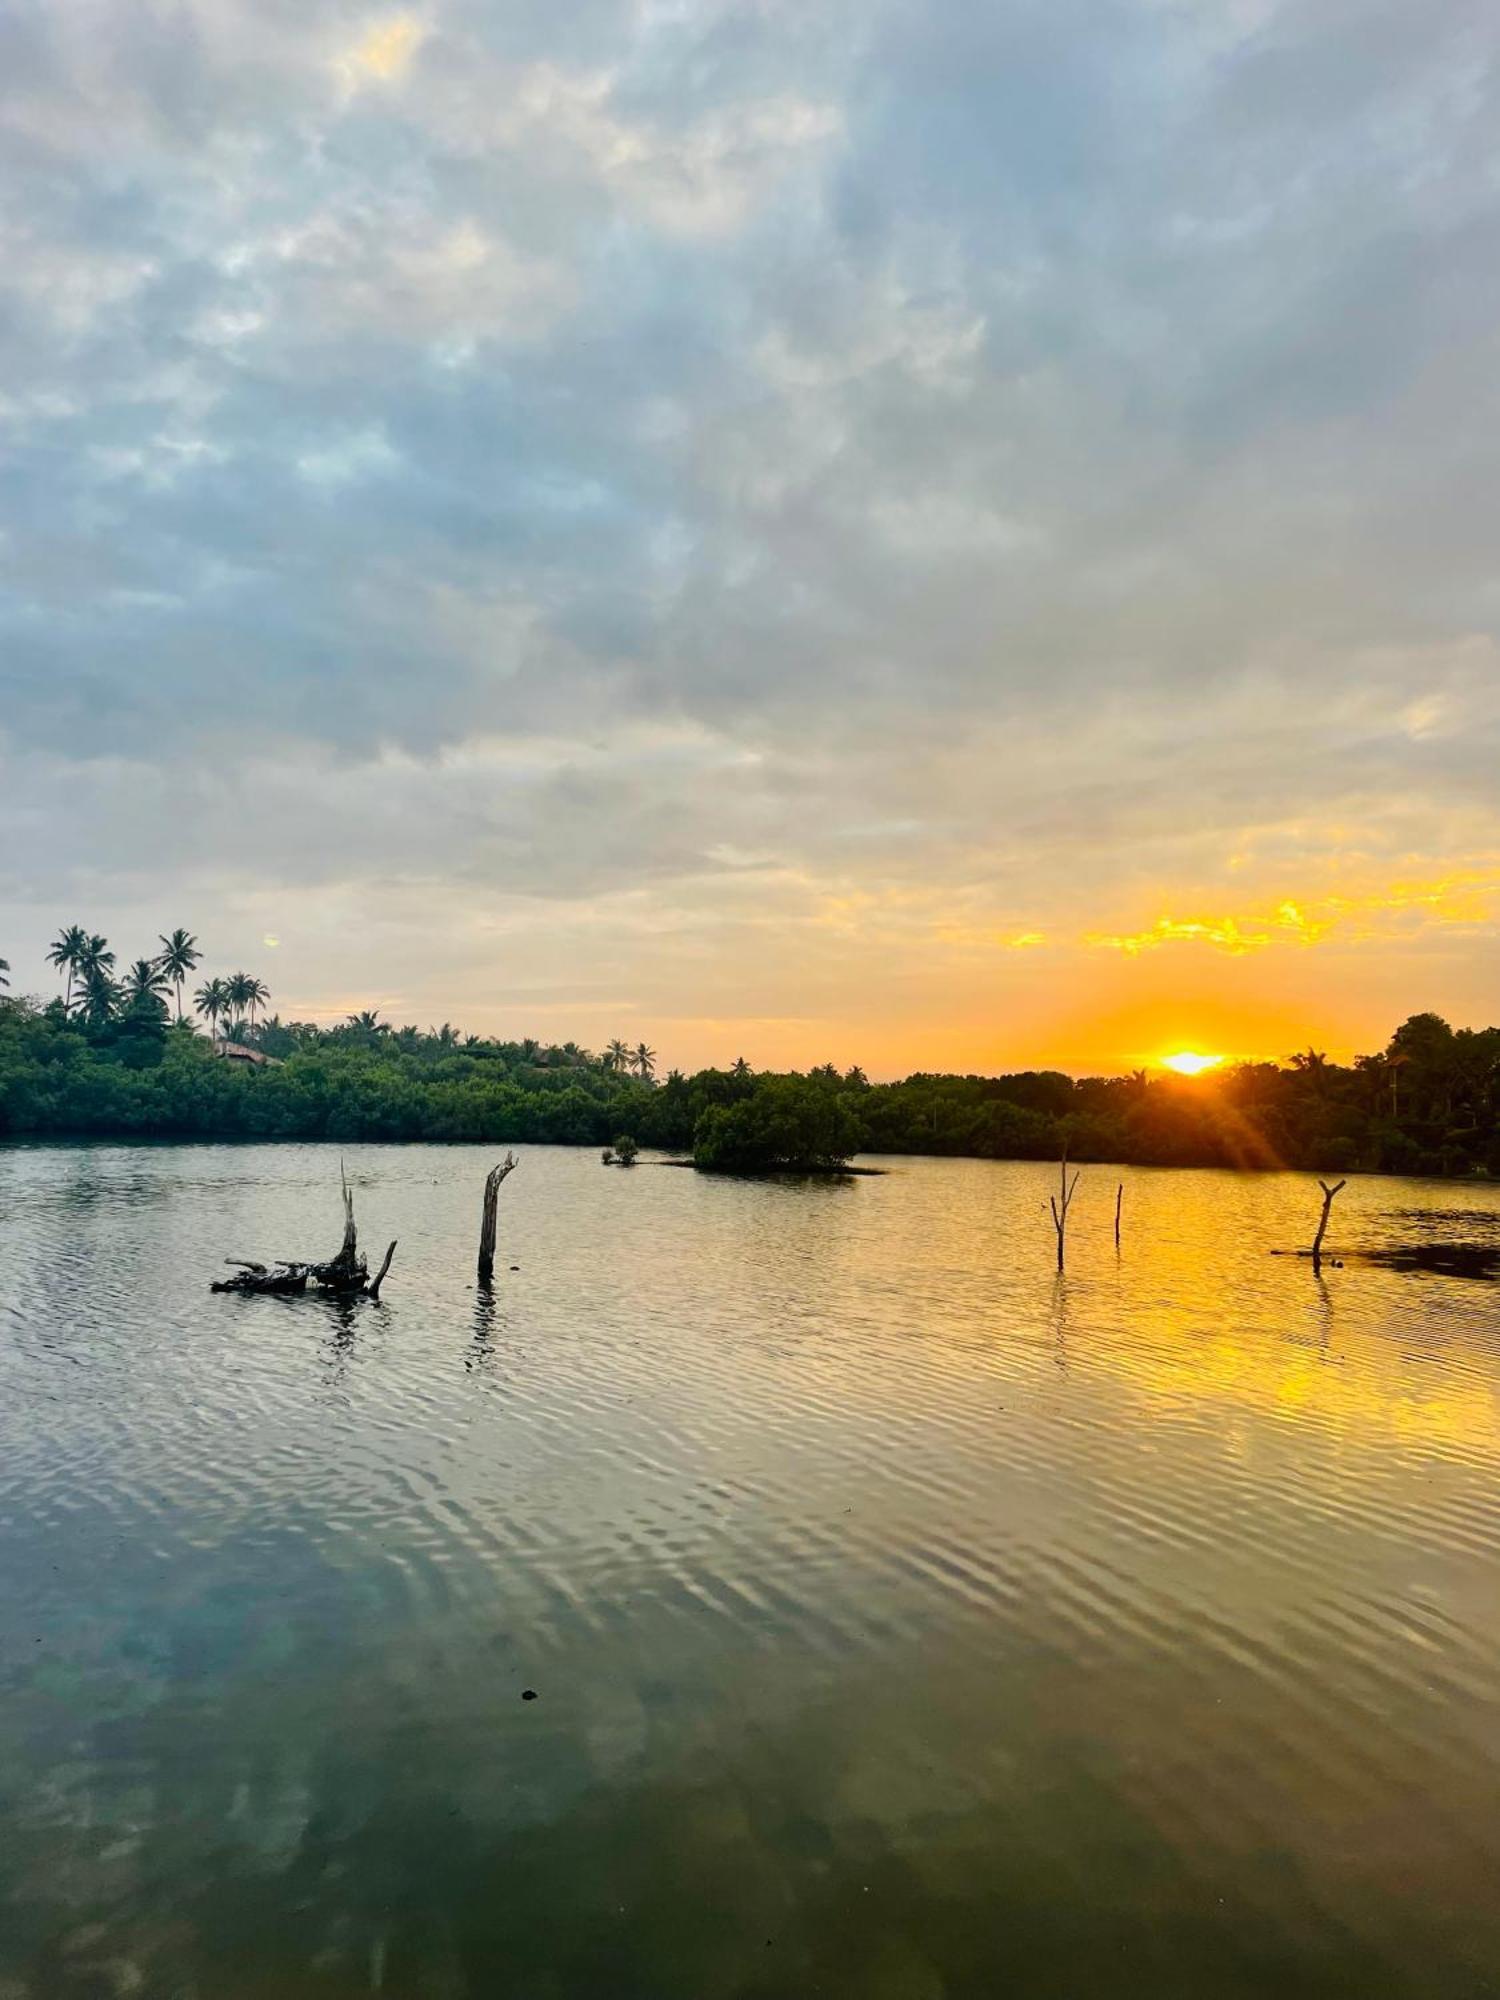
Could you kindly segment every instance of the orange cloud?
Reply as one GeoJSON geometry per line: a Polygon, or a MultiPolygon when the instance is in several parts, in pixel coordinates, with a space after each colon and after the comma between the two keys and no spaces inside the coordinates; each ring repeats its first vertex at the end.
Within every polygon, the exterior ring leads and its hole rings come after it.
{"type": "Polygon", "coordinates": [[[1244,914],[1182,919],[1166,914],[1142,930],[1122,933],[1087,932],[1082,943],[1135,956],[1170,943],[1204,944],[1232,955],[1242,955],[1278,944],[1313,945],[1337,930],[1356,940],[1376,936],[1391,928],[1392,922],[1413,917],[1440,926],[1477,927],[1495,922],[1495,898],[1500,895],[1500,867],[1485,867],[1424,881],[1398,882],[1382,890],[1355,896],[1328,895],[1308,908],[1286,899],[1269,909],[1244,914]]]}

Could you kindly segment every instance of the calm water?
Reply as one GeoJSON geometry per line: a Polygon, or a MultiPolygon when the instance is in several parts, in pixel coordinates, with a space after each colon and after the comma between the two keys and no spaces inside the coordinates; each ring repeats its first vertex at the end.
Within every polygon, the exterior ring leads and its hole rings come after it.
{"type": "MultiPolygon", "coordinates": [[[[347,1147],[366,1242],[401,1241],[382,1307],[209,1296],[222,1257],[330,1254],[341,1227],[331,1148],[0,1150],[0,2000],[398,1995],[447,2000],[714,2000],[714,1996],[1475,1995],[1500,1992],[1500,1286],[1350,1262],[1323,1275],[1268,1251],[1306,1241],[1319,1198],[1308,1179],[1128,1173],[1123,1254],[1111,1242],[1115,1171],[1084,1170],[1066,1280],[1056,1279],[1041,1168],[917,1160],[845,1186],[744,1185],[653,1167],[606,1173],[592,1153],[530,1148],[502,1192],[502,1286],[491,1308],[468,1289],[487,1151],[347,1147]]],[[[1335,1209],[1340,1247],[1500,1239],[1500,1190],[1356,1179],[1335,1209]]]]}

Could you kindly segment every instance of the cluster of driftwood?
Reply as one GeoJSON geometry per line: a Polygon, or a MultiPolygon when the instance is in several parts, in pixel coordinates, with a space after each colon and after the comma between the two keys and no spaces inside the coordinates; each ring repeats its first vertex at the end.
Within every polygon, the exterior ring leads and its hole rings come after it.
{"type": "MultiPolygon", "coordinates": [[[[241,1259],[225,1259],[237,1275],[212,1284],[213,1292],[265,1295],[302,1295],[311,1285],[317,1292],[345,1298],[364,1297],[377,1301],[398,1244],[392,1240],[373,1279],[366,1260],[359,1251],[352,1194],[341,1167],[341,1184],[345,1218],[342,1245],[335,1256],[323,1262],[281,1260],[272,1265],[241,1259]]],[[[519,1162],[508,1152],[504,1161],[491,1169],[485,1181],[477,1273],[480,1287],[492,1286],[497,1233],[499,1188],[519,1162]]]]}
{"type": "MultiPolygon", "coordinates": [[[[398,1244],[393,1239],[374,1278],[358,1248],[352,1193],[340,1169],[345,1221],[342,1245],[334,1257],[323,1262],[280,1261],[272,1266],[240,1259],[226,1259],[237,1275],[211,1285],[214,1292],[292,1295],[304,1294],[310,1284],[321,1292],[343,1297],[364,1296],[377,1301],[398,1244]]],[[[499,1187],[519,1163],[509,1152],[503,1161],[489,1171],[484,1188],[477,1272],[480,1288],[492,1287],[497,1233],[499,1187]]],[[[1066,1150],[1062,1157],[1059,1195],[1050,1198],[1059,1273],[1065,1268],[1067,1222],[1080,1176],[1076,1169],[1070,1178],[1066,1150]]],[[[1343,1180],[1332,1186],[1320,1180],[1324,1203],[1311,1251],[1297,1254],[1311,1257],[1315,1272],[1321,1270],[1322,1248],[1334,1199],[1347,1183],[1343,1180]]],[[[630,1154],[617,1160],[622,1166],[633,1163],[634,1142],[616,1142],[616,1148],[603,1154],[605,1164],[613,1164],[628,1146],[630,1154]]],[[[1123,1186],[1117,1186],[1114,1220],[1115,1249],[1120,1249],[1123,1186]]]]}
{"type": "Polygon", "coordinates": [[[345,1219],[342,1244],[334,1257],[322,1262],[279,1261],[272,1266],[241,1259],[225,1259],[237,1275],[212,1284],[212,1291],[299,1296],[311,1285],[320,1292],[341,1297],[363,1296],[378,1301],[382,1284],[390,1268],[397,1244],[392,1240],[377,1271],[372,1279],[366,1258],[359,1252],[352,1193],[340,1170],[345,1219]]]}

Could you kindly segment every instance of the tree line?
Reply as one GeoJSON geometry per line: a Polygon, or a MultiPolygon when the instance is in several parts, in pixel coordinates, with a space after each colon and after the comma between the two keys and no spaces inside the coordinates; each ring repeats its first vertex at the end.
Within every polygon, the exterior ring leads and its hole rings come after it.
{"type": "Polygon", "coordinates": [[[615,1039],[597,1053],[575,1043],[484,1037],[441,1027],[394,1026],[367,1010],[329,1027],[269,1015],[265,983],[243,972],[203,981],[184,1008],[184,991],[203,959],[192,934],[175,929],[119,979],[107,941],[73,925],[50,948],[64,990],[50,1001],[0,992],[0,1135],[520,1142],[606,1146],[625,1136],[645,1147],[692,1154],[701,1166],[735,1171],[826,1170],[861,1152],[1071,1159],[1149,1164],[1500,1175],[1500,1029],[1456,1030],[1432,1012],[1411,1016],[1381,1050],[1341,1066],[1313,1048],[1276,1062],[1242,1063],[1193,1081],[1165,1073],[1076,1079],[1050,1070],[996,1076],[917,1074],[887,1085],[829,1063],[804,1073],[758,1073],[742,1058],[727,1067],[659,1075],[655,1049],[615,1039]],[[264,1067],[227,1063],[216,1052],[229,1042],[271,1058],[264,1067]]]}
{"type": "MultiPolygon", "coordinates": [[[[183,1024],[183,987],[203,960],[195,936],[180,927],[158,937],[159,952],[136,959],[121,977],[115,975],[117,956],[106,938],[76,924],[64,927],[47,949],[47,960],[64,979],[63,1010],[94,1028],[132,1017],[146,1022],[167,1017],[165,994],[174,994],[176,1021],[183,1024]]],[[[239,971],[207,980],[193,996],[194,1009],[207,1023],[216,1037],[223,1022],[231,1037],[251,1030],[271,994],[259,978],[239,971]]]]}

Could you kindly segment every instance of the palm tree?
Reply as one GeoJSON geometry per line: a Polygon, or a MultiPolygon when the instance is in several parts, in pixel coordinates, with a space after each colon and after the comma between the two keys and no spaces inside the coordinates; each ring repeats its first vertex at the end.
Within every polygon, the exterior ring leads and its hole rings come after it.
{"type": "Polygon", "coordinates": [[[1330,1067],[1326,1054],[1310,1046],[1305,1052],[1294,1053],[1289,1059],[1292,1069],[1306,1077],[1312,1094],[1319,1099],[1324,1098],[1330,1067]]]}
{"type": "Polygon", "coordinates": [[[151,1012],[166,1010],[160,996],[172,985],[169,976],[158,961],[141,958],[134,962],[127,973],[121,990],[122,998],[128,1007],[151,1012]]]}
{"type": "Polygon", "coordinates": [[[603,1060],[605,1067],[623,1073],[629,1069],[631,1060],[629,1048],[622,1040],[614,1039],[607,1044],[603,1060]]]}
{"type": "Polygon", "coordinates": [[[86,938],[80,952],[78,971],[80,981],[86,981],[90,975],[111,974],[117,957],[102,935],[94,934],[86,938]]]}
{"type": "Polygon", "coordinates": [[[96,1023],[109,1018],[118,1002],[118,990],[112,976],[116,955],[101,934],[86,935],[79,949],[76,971],[79,1008],[86,1018],[96,1023]]]}
{"type": "Polygon", "coordinates": [[[185,980],[199,964],[202,955],[196,946],[196,939],[182,928],[177,928],[169,936],[159,934],[159,941],[163,947],[157,963],[175,989],[177,1022],[182,1023],[182,988],[185,980]]]}
{"type": "Polygon", "coordinates": [[[654,1075],[657,1053],[642,1041],[631,1054],[630,1059],[634,1072],[641,1080],[650,1081],[654,1075]]]}
{"type": "Polygon", "coordinates": [[[730,1071],[731,1076],[738,1081],[745,1081],[750,1079],[753,1074],[752,1068],[742,1055],[737,1057],[730,1071]]]}
{"type": "MultiPolygon", "coordinates": [[[[112,1019],[119,1005],[119,989],[110,970],[114,953],[91,951],[86,959],[79,979],[78,1011],[86,1022],[96,1027],[112,1019]]],[[[104,940],[95,938],[89,941],[91,945],[103,945],[104,940]]]]}
{"type": "Polygon", "coordinates": [[[244,1011],[249,1007],[255,982],[242,970],[229,975],[225,982],[226,1011],[234,1021],[242,1019],[244,1011]]]}
{"type": "Polygon", "coordinates": [[[247,998],[252,1031],[256,1024],[256,1010],[262,1008],[268,1003],[271,996],[270,991],[266,984],[258,978],[253,977],[248,981],[247,998]]]}
{"type": "Polygon", "coordinates": [[[73,978],[80,966],[89,941],[87,934],[81,926],[74,924],[64,928],[48,950],[47,957],[49,962],[66,975],[65,1010],[71,1011],[73,978]]]}
{"type": "Polygon", "coordinates": [[[10,971],[9,961],[4,959],[0,959],[0,988],[6,987],[10,984],[8,979],[5,975],[10,971]]]}
{"type": "Polygon", "coordinates": [[[1292,1069],[1311,1074],[1320,1074],[1327,1070],[1328,1062],[1326,1054],[1310,1047],[1304,1052],[1296,1052],[1289,1058],[1292,1069]]]}
{"type": "Polygon", "coordinates": [[[371,1036],[389,1034],[388,1025],[379,1020],[378,1011],[366,1010],[347,1016],[347,1025],[351,1028],[359,1030],[371,1036]]]}
{"type": "Polygon", "coordinates": [[[194,996],[194,1009],[209,1022],[211,1038],[217,1038],[217,1023],[226,1012],[230,1003],[225,979],[215,977],[200,987],[194,996]]]}

